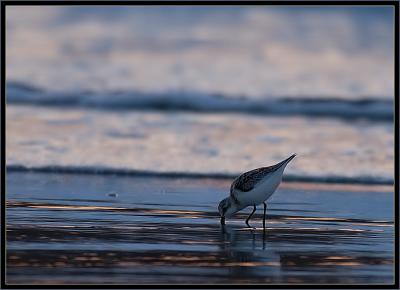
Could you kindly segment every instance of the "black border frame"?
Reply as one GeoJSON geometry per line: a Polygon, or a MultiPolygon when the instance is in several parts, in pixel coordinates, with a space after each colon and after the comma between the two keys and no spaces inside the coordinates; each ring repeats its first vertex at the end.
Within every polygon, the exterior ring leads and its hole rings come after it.
{"type": "Polygon", "coordinates": [[[371,1],[360,0],[342,1],[321,0],[311,1],[275,1],[234,0],[198,1],[175,1],[163,0],[148,1],[140,0],[136,1],[106,0],[89,1],[41,0],[36,1],[16,0],[1,1],[1,110],[1,167],[0,171],[1,177],[1,289],[51,289],[55,288],[66,289],[80,288],[85,289],[128,289],[135,288],[158,289],[173,288],[182,289],[189,288],[200,289],[207,288],[240,289],[244,288],[257,289],[267,288],[300,289],[340,289],[344,288],[361,289],[399,289],[399,168],[399,92],[399,2],[391,0],[371,1]],[[395,165],[394,180],[394,210],[395,215],[394,222],[394,284],[273,284],[220,284],[215,285],[189,284],[116,284],[92,284],[42,285],[6,284],[6,253],[5,249],[6,241],[6,168],[6,146],[5,142],[6,114],[5,110],[6,104],[6,50],[5,46],[6,38],[6,6],[26,6],[24,5],[37,6],[47,5],[52,6],[62,6],[66,5],[77,6],[85,5],[90,6],[96,5],[109,6],[124,5],[128,6],[143,5],[148,6],[152,5],[165,6],[196,6],[203,5],[236,6],[240,5],[253,6],[260,6],[264,5],[271,6],[277,5],[286,6],[393,6],[394,10],[394,114],[394,161],[395,165]]]}

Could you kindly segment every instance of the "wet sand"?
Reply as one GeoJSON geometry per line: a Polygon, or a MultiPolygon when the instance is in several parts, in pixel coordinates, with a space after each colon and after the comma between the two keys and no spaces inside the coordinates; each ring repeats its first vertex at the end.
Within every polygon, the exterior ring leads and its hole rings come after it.
{"type": "Polygon", "coordinates": [[[264,284],[334,283],[339,284],[389,284],[393,283],[393,189],[387,186],[335,185],[304,183],[283,183],[268,204],[266,231],[262,227],[262,207],[260,207],[251,223],[256,229],[246,228],[244,220],[251,210],[247,209],[230,219],[224,227],[220,225],[217,210],[218,202],[227,195],[231,180],[124,176],[72,174],[24,173],[7,173],[7,283],[12,284],[141,284],[174,283],[219,284],[264,284]]]}

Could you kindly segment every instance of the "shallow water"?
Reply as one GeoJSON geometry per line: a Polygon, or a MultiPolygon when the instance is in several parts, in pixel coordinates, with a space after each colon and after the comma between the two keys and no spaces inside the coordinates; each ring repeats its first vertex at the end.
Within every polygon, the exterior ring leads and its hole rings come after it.
{"type": "Polygon", "coordinates": [[[216,208],[219,200],[226,196],[231,180],[90,175],[27,173],[7,173],[7,279],[9,283],[186,283],[391,283],[393,278],[393,193],[389,186],[334,186],[300,183],[284,183],[268,203],[266,231],[262,230],[262,213],[261,206],[251,223],[254,229],[245,227],[244,219],[251,209],[246,209],[227,222],[225,228],[220,225],[216,208]]]}

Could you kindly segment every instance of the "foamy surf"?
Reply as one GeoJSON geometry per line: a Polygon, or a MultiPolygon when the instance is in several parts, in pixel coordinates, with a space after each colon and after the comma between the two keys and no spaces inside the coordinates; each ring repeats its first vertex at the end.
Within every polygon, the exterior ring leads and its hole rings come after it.
{"type": "Polygon", "coordinates": [[[267,96],[261,97],[227,95],[189,91],[163,91],[157,92],[135,91],[109,91],[101,92],[84,90],[66,91],[53,91],[40,88],[24,83],[10,81],[7,85],[7,102],[11,104],[23,104],[68,107],[76,107],[99,108],[109,110],[169,110],[211,112],[234,112],[252,114],[298,116],[309,116],[343,118],[360,118],[377,121],[393,121],[393,101],[389,98],[360,97],[355,99],[349,99],[327,96],[319,98],[295,96],[296,98],[281,96],[267,96]]]}

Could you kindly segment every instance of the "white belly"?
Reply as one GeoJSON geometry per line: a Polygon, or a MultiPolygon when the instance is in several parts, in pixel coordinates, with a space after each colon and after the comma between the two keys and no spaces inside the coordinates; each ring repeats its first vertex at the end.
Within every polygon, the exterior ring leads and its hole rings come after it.
{"type": "Polygon", "coordinates": [[[257,205],[262,203],[268,199],[276,190],[281,182],[282,176],[282,175],[277,172],[279,174],[275,174],[272,176],[263,181],[259,184],[252,190],[248,192],[243,193],[239,193],[241,203],[246,204],[246,206],[255,205],[257,205]]]}

